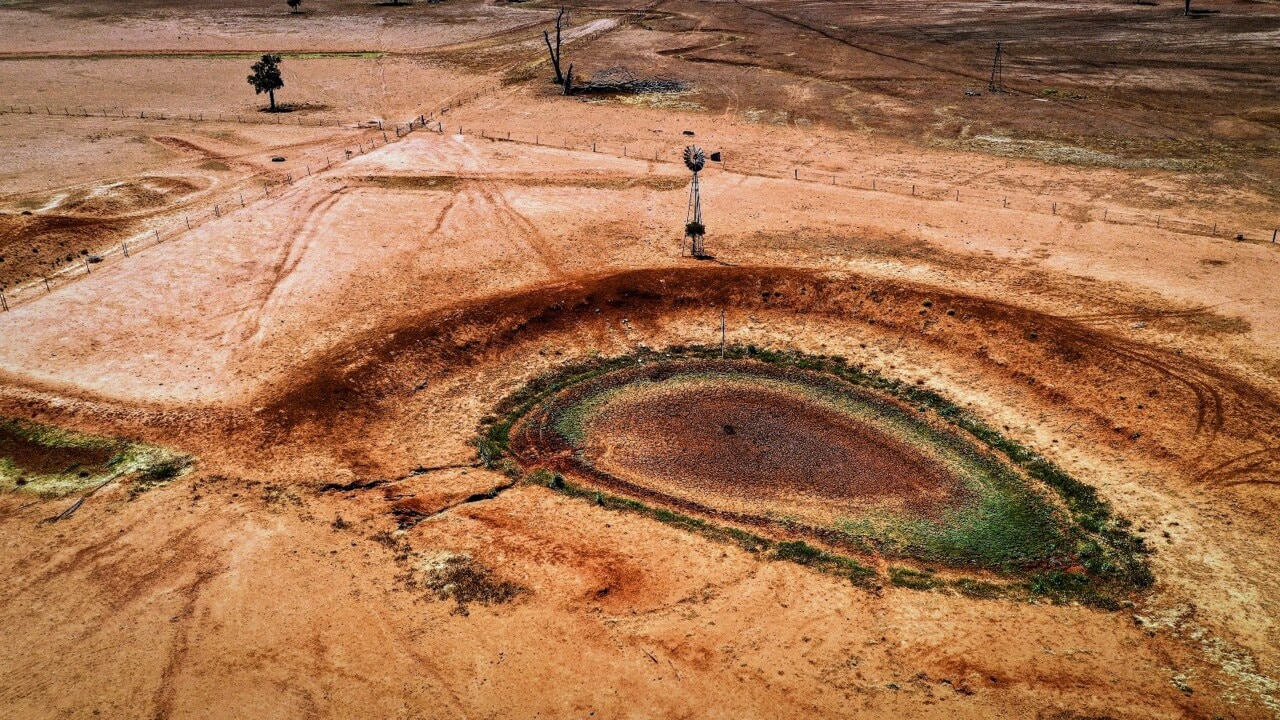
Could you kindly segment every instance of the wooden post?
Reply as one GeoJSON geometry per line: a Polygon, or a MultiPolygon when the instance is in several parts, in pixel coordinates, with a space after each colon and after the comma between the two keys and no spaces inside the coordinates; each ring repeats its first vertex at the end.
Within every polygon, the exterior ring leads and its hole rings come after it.
{"type": "Polygon", "coordinates": [[[1056,215],[1056,210],[1057,206],[1055,201],[1052,205],[1052,214],[1056,215]]]}
{"type": "Polygon", "coordinates": [[[89,263],[87,258],[83,259],[85,270],[86,270],[86,274],[91,274],[90,264],[89,263]]]}
{"type": "Polygon", "coordinates": [[[160,237],[158,231],[158,229],[153,229],[154,233],[154,236],[157,243],[160,241],[160,237]]]}
{"type": "Polygon", "coordinates": [[[1273,235],[1272,242],[1273,244],[1277,243],[1277,238],[1279,234],[1280,236],[1280,229],[1273,229],[1273,235]]]}
{"type": "Polygon", "coordinates": [[[127,242],[122,242],[122,248],[123,256],[127,258],[129,257],[129,253],[128,249],[127,242]]]}
{"type": "Polygon", "coordinates": [[[47,277],[44,277],[43,279],[46,289],[47,293],[51,292],[51,289],[49,281],[47,277]]]}
{"type": "Polygon", "coordinates": [[[956,193],[956,201],[958,202],[960,199],[960,192],[957,188],[956,193]]]}
{"type": "Polygon", "coordinates": [[[4,296],[3,292],[0,292],[0,305],[3,309],[6,313],[9,309],[7,301],[4,296]]]}
{"type": "Polygon", "coordinates": [[[726,343],[726,326],[725,311],[723,307],[721,310],[721,327],[722,335],[721,360],[725,359],[726,343]]]}
{"type": "Polygon", "coordinates": [[[244,198],[242,192],[240,195],[240,200],[242,208],[245,206],[244,198]]]}
{"type": "Polygon", "coordinates": [[[873,177],[872,186],[873,191],[876,190],[877,184],[875,179],[873,177]]]}
{"type": "Polygon", "coordinates": [[[187,229],[190,230],[191,228],[190,222],[188,216],[184,216],[184,219],[186,222],[187,229]]]}
{"type": "Polygon", "coordinates": [[[215,217],[220,217],[220,210],[219,205],[215,204],[215,217]]]}
{"type": "Polygon", "coordinates": [[[1161,223],[1161,218],[1158,214],[1156,221],[1156,227],[1160,229],[1161,223]]]}

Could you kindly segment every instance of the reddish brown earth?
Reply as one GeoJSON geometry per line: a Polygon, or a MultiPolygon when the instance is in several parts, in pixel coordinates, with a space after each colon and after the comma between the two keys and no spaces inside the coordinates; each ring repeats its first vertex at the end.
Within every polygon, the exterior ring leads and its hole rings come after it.
{"type": "Polygon", "coordinates": [[[946,469],[911,446],[845,414],[782,391],[754,388],[713,387],[647,391],[644,398],[611,400],[585,428],[584,459],[604,472],[679,495],[702,494],[738,502],[762,501],[771,504],[815,496],[847,509],[859,506],[903,506],[911,515],[936,517],[940,509],[963,501],[966,495],[946,469]]]}
{"type": "Polygon", "coordinates": [[[304,15],[255,2],[29,2],[0,4],[0,139],[0,275],[11,310],[0,313],[0,414],[157,443],[196,457],[191,474],[136,497],[108,484],[65,521],[46,523],[74,500],[0,496],[0,707],[14,717],[646,716],[651,717],[1273,717],[1280,709],[1280,589],[1275,480],[1280,467],[1280,256],[1268,240],[1278,205],[1275,4],[1206,0],[1198,17],[1181,19],[1181,5],[804,5],[766,1],[576,7],[567,52],[584,78],[614,66],[689,83],[685,94],[570,98],[555,94],[538,44],[552,12],[540,4],[304,2],[304,15]],[[891,587],[876,592],[476,468],[474,430],[515,387],[579,359],[718,339],[723,307],[730,342],[831,354],[940,392],[1096,488],[1152,545],[1156,587],[1123,612],[981,600],[891,587]],[[686,132],[728,160],[702,176],[711,262],[680,257],[686,132]],[[251,54],[269,50],[384,54],[286,58],[283,100],[299,107],[266,123],[245,79],[251,54]],[[432,588],[440,568],[458,568],[480,596],[464,612],[432,588]],[[1008,39],[1007,94],[979,96],[995,39],[1008,39]],[[370,120],[396,124],[433,111],[447,132],[383,139],[370,120]],[[86,250],[105,261],[45,292],[38,278],[86,250]],[[124,258],[118,243],[157,227],[165,238],[124,258]]]}

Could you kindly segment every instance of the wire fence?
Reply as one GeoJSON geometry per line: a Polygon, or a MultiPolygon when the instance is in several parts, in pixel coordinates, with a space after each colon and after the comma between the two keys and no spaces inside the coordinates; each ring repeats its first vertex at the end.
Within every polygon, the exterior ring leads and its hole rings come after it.
{"type": "Polygon", "coordinates": [[[320,174],[346,161],[391,143],[417,130],[425,129],[429,122],[425,115],[393,126],[395,138],[391,137],[386,129],[372,131],[350,141],[336,156],[328,155],[314,165],[304,165],[302,170],[273,177],[256,176],[237,190],[202,199],[198,206],[190,206],[180,215],[172,214],[164,224],[151,226],[118,243],[97,252],[70,257],[63,266],[41,277],[0,293],[0,311],[7,311],[17,304],[48,293],[79,278],[91,275],[144,249],[178,237],[208,222],[230,215],[259,201],[279,195],[295,184],[320,174]]]}
{"type": "MultiPolygon", "coordinates": [[[[394,128],[396,124],[378,119],[344,119],[332,114],[320,115],[309,113],[305,107],[300,109],[262,110],[255,114],[224,111],[176,111],[160,109],[130,109],[117,106],[107,107],[93,107],[81,105],[15,104],[0,105],[0,114],[53,118],[106,118],[163,121],[229,123],[310,127],[347,127],[363,129],[375,128],[379,130],[394,128]]],[[[448,98],[435,109],[420,115],[418,119],[435,118],[502,88],[500,82],[460,92],[448,98]]],[[[398,123],[405,127],[411,123],[398,123]]]]}
{"type": "MultiPolygon", "coordinates": [[[[214,198],[205,198],[198,208],[192,207],[180,217],[174,217],[164,225],[155,225],[103,250],[71,257],[65,265],[41,277],[0,292],[0,312],[7,312],[15,305],[52,292],[78,278],[88,276],[139,251],[177,237],[202,225],[272,196],[273,189],[278,196],[280,186],[292,186],[296,182],[328,170],[333,166],[405,137],[417,130],[430,129],[433,124],[437,132],[442,132],[442,126],[436,118],[498,89],[499,84],[475,90],[469,90],[449,98],[438,108],[404,122],[385,123],[379,119],[355,125],[367,131],[364,135],[347,141],[336,157],[326,154],[322,164],[304,166],[298,177],[289,172],[274,181],[263,179],[260,196],[256,187],[248,187],[214,198]]],[[[181,115],[155,113],[148,119],[196,122],[229,122],[232,115],[196,113],[181,115]]],[[[118,110],[115,114],[104,108],[101,117],[130,118],[135,116],[118,110]]],[[[58,117],[94,117],[90,115],[74,115],[68,112],[58,117]]],[[[0,113],[15,111],[11,109],[0,108],[0,113]]],[[[145,111],[139,111],[139,116],[145,116],[145,111]]]]}
{"type": "MultiPolygon", "coordinates": [[[[1057,199],[1045,194],[1030,196],[959,187],[900,177],[889,178],[864,174],[835,173],[800,167],[783,168],[762,166],[754,163],[739,164],[722,152],[722,160],[708,165],[734,174],[780,179],[911,197],[926,200],[966,203],[1070,218],[1079,221],[1150,227],[1170,232],[1280,246],[1280,220],[1269,227],[1230,219],[1218,222],[1182,218],[1160,212],[1143,212],[1127,209],[1117,209],[1084,202],[1057,199]]],[[[607,146],[597,141],[575,143],[543,137],[539,134],[468,128],[462,125],[447,128],[437,120],[433,129],[443,133],[446,129],[496,142],[508,142],[579,151],[586,151],[651,162],[682,164],[682,146],[648,144],[607,146]]]]}
{"type": "MultiPolygon", "coordinates": [[[[738,165],[722,154],[720,162],[711,165],[730,173],[908,196],[924,201],[958,202],[1068,217],[1076,220],[1151,227],[1170,232],[1278,245],[1280,227],[1263,228],[1230,221],[1218,223],[1057,200],[1043,196],[1010,195],[912,180],[825,172],[807,168],[772,168],[751,164],[738,165]]],[[[274,186],[286,186],[332,168],[335,161],[342,162],[425,129],[442,134],[454,130],[443,120],[450,111],[495,91],[500,84],[454,96],[434,110],[402,123],[385,123],[379,119],[356,125],[368,132],[334,158],[326,155],[323,166],[306,166],[300,178],[289,173],[276,183],[263,182],[261,197],[252,190],[227,195],[186,214],[169,225],[151,227],[100,253],[82,256],[46,276],[0,294],[0,311],[8,311],[13,305],[47,293],[79,277],[90,275],[105,264],[130,257],[133,253],[179,236],[206,222],[248,206],[252,194],[255,201],[271,197],[274,186]]],[[[575,143],[542,138],[541,134],[469,128],[458,124],[456,132],[495,142],[508,142],[575,151],[585,151],[650,162],[680,164],[683,145],[605,145],[597,141],[575,143]]],[[[150,119],[229,122],[228,116],[191,113],[186,116],[162,115],[150,119]]],[[[126,114],[111,115],[105,108],[102,117],[134,117],[126,114]]],[[[63,117],[78,117],[67,112],[63,117]]]]}

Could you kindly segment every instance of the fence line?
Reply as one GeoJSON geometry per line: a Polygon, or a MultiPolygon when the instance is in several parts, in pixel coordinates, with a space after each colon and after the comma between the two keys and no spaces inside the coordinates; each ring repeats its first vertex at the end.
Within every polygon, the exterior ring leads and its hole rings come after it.
{"type": "MultiPolygon", "coordinates": [[[[964,202],[999,202],[1002,209],[1015,208],[1020,210],[1058,215],[1060,211],[1083,210],[1088,221],[1153,227],[1173,232],[1260,242],[1275,244],[1280,237],[1280,228],[1260,229],[1201,222],[1169,217],[1162,214],[1151,215],[1103,208],[1101,218],[1096,215],[1098,208],[1051,200],[1025,201],[1017,197],[1012,205],[1008,195],[909,181],[899,178],[888,179],[865,175],[853,176],[792,167],[789,172],[756,166],[730,170],[726,159],[719,164],[722,170],[736,174],[819,184],[915,197],[925,200],[964,202]]],[[[92,274],[96,265],[129,257],[134,252],[178,236],[209,220],[247,206],[244,196],[238,195],[215,204],[197,216],[195,226],[190,223],[191,215],[184,215],[182,223],[173,233],[163,233],[155,226],[101,253],[82,257],[46,276],[0,294],[0,311],[8,312],[14,304],[48,293],[76,278],[92,274]]],[[[421,114],[405,123],[388,123],[396,140],[386,135],[388,127],[380,121],[357,126],[374,131],[368,141],[358,140],[355,150],[345,148],[339,162],[376,148],[381,138],[382,146],[408,136],[417,128],[446,133],[443,117],[452,110],[498,89],[500,85],[476,91],[469,91],[449,99],[436,110],[421,114]]],[[[609,154],[623,158],[663,163],[681,163],[677,156],[681,148],[664,147],[638,152],[625,144],[610,150],[594,141],[580,148],[564,143],[545,144],[539,134],[521,136],[506,130],[493,134],[482,128],[477,132],[459,125],[456,132],[496,142],[508,142],[609,154]]],[[[325,168],[316,167],[316,173],[331,169],[333,162],[326,154],[325,168]]],[[[271,183],[263,186],[264,198],[271,195],[271,183]]],[[[295,179],[287,174],[282,184],[292,185],[295,179]]],[[[193,116],[194,121],[205,121],[203,115],[193,116]]],[[[162,119],[192,120],[170,116],[162,119]]],[[[314,174],[308,165],[305,176],[314,174]]]]}
{"type": "MultiPolygon", "coordinates": [[[[15,305],[46,294],[73,281],[130,257],[137,252],[180,236],[212,220],[222,218],[255,202],[280,194],[282,190],[331,168],[335,165],[395,141],[383,131],[372,132],[353,146],[344,148],[337,157],[326,155],[324,166],[305,165],[297,178],[291,172],[275,182],[263,180],[260,196],[253,187],[254,178],[249,178],[250,187],[203,201],[200,207],[173,218],[164,225],[150,227],[102,251],[78,256],[64,266],[15,288],[0,293],[0,312],[7,312],[15,305]]],[[[405,137],[415,130],[427,128],[429,121],[421,116],[403,124],[396,123],[397,138],[405,137]]]]}
{"type": "MultiPolygon", "coordinates": [[[[14,304],[47,294],[79,277],[91,275],[95,267],[129,258],[132,253],[177,237],[212,219],[220,218],[227,213],[248,206],[244,194],[238,192],[226,200],[205,207],[204,212],[184,214],[181,221],[173,221],[179,226],[172,232],[162,232],[160,228],[153,226],[103,251],[81,256],[48,274],[6,291],[0,291],[0,312],[8,312],[14,304]]],[[[499,89],[499,84],[479,90],[465,91],[449,98],[436,110],[421,114],[405,123],[387,123],[396,136],[394,141],[387,134],[387,127],[379,120],[358,127],[375,131],[367,140],[358,140],[354,149],[345,148],[337,158],[338,163],[376,148],[380,137],[383,146],[407,136],[417,129],[428,129],[435,123],[437,132],[443,132],[443,125],[434,118],[499,89]]],[[[229,122],[217,114],[193,114],[188,117],[161,116],[157,119],[205,122],[229,122]]],[[[325,167],[316,166],[314,174],[310,165],[304,167],[305,174],[297,180],[331,169],[334,161],[326,152],[325,167]]],[[[263,198],[270,196],[272,184],[263,182],[263,198]]],[[[292,185],[295,180],[290,173],[279,184],[292,185]]],[[[111,115],[105,108],[101,117],[132,117],[128,115],[111,115]]],[[[68,112],[60,117],[93,117],[89,115],[76,116],[68,112]]],[[[0,108],[0,114],[14,110],[12,106],[8,109],[0,108]]]]}
{"type": "MultiPolygon", "coordinates": [[[[750,165],[734,166],[727,157],[719,166],[722,170],[741,175],[780,179],[907,196],[928,200],[997,205],[1002,209],[1014,209],[1056,216],[1084,211],[1083,221],[1150,227],[1173,232],[1280,246],[1280,221],[1271,227],[1253,226],[1224,222],[1214,223],[1183,219],[1160,213],[1145,213],[1053,199],[1043,196],[1037,198],[923,182],[904,178],[887,178],[864,174],[832,173],[794,166],[786,170],[750,165]]],[[[569,150],[607,154],[622,158],[663,163],[683,164],[680,154],[684,146],[673,147],[648,145],[643,151],[632,145],[620,145],[610,149],[595,141],[574,146],[567,142],[546,142],[537,134],[520,134],[505,130],[491,131],[486,128],[476,129],[458,125],[457,134],[469,135],[496,142],[508,142],[569,150]]]]}
{"type": "MultiPolygon", "coordinates": [[[[326,117],[305,117],[298,111],[259,111],[270,117],[260,117],[244,113],[221,111],[191,111],[177,112],[161,110],[127,109],[121,107],[55,106],[25,104],[0,106],[0,114],[70,119],[103,118],[183,122],[205,122],[312,127],[345,127],[384,130],[382,119],[342,120],[333,115],[326,117]],[[295,116],[286,122],[285,115],[295,116]]],[[[442,102],[438,111],[434,110],[419,116],[425,118],[435,118],[437,113],[443,114],[501,88],[500,83],[477,90],[469,90],[458,93],[442,102]]]]}

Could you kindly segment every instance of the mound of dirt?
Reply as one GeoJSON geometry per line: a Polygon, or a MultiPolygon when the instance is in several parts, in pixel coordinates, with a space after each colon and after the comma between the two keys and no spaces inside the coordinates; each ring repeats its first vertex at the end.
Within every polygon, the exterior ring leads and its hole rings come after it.
{"type": "Polygon", "coordinates": [[[138,213],[161,208],[203,189],[208,184],[199,182],[193,178],[162,176],[146,176],[131,181],[115,183],[76,191],[57,205],[57,212],[62,215],[109,218],[138,213]]]}

